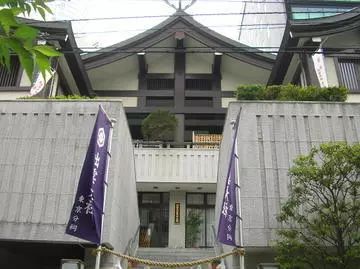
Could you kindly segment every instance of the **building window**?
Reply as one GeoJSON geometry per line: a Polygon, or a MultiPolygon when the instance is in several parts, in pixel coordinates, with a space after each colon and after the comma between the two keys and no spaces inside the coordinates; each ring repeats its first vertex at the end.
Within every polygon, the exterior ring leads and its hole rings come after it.
{"type": "Polygon", "coordinates": [[[190,106],[203,107],[212,107],[213,105],[213,98],[211,97],[186,97],[185,100],[185,106],[192,107],[190,106]]]}
{"type": "Polygon", "coordinates": [[[7,69],[5,66],[1,65],[0,68],[0,87],[13,87],[18,86],[18,79],[20,68],[20,63],[18,57],[14,56],[13,55],[10,59],[10,69],[7,69]]]}
{"type": "Polygon", "coordinates": [[[150,90],[170,90],[174,89],[174,79],[147,79],[147,89],[150,90]]]}
{"type": "Polygon", "coordinates": [[[340,59],[338,60],[339,66],[339,84],[349,89],[350,92],[360,92],[360,59],[347,59],[343,58],[345,59],[340,59]]]}
{"type": "Polygon", "coordinates": [[[212,86],[212,81],[208,79],[186,79],[185,84],[186,90],[211,90],[212,86]]]}
{"type": "Polygon", "coordinates": [[[187,193],[186,202],[186,247],[212,247],[214,243],[213,225],[215,224],[215,203],[216,195],[213,193],[187,193]],[[194,231],[198,231],[197,236],[194,236],[194,231]],[[198,225],[198,230],[196,227],[192,227],[197,223],[198,225]]]}
{"type": "Polygon", "coordinates": [[[146,106],[150,106],[150,107],[154,106],[159,107],[173,107],[174,105],[174,98],[172,97],[165,97],[162,96],[158,97],[146,97],[146,106]]]}
{"type": "Polygon", "coordinates": [[[292,6],[291,10],[292,12],[292,19],[296,20],[303,19],[312,19],[325,17],[332,16],[349,11],[352,7],[347,7],[325,6],[310,6],[298,5],[300,6],[295,5],[297,6],[292,6]]]}
{"type": "Polygon", "coordinates": [[[138,192],[139,210],[140,224],[139,247],[168,247],[169,217],[169,193],[165,192],[138,192]]]}

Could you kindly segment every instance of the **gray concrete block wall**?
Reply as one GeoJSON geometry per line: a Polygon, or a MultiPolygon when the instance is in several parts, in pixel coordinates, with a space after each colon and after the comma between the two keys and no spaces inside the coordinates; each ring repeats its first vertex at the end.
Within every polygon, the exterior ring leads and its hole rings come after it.
{"type": "Polygon", "coordinates": [[[112,158],[110,162],[109,183],[103,241],[111,243],[116,249],[123,251],[139,225],[133,149],[125,115],[121,102],[102,101],[0,101],[0,172],[0,239],[5,239],[71,242],[84,242],[73,237],[64,234],[65,229],[73,202],[81,169],[98,109],[100,103],[110,116],[116,119],[112,144],[112,158]]]}
{"type": "Polygon", "coordinates": [[[216,224],[219,220],[219,215],[224,189],[225,179],[229,164],[231,141],[231,134],[230,121],[236,118],[237,113],[241,110],[238,138],[238,148],[243,220],[244,245],[249,251],[248,256],[252,264],[252,250],[258,248],[265,248],[264,253],[272,254],[270,248],[276,235],[276,230],[280,227],[275,217],[279,214],[282,201],[286,199],[289,193],[288,187],[289,181],[288,170],[293,164],[293,160],[300,154],[307,154],[311,148],[324,142],[335,141],[346,141],[350,143],[360,142],[360,104],[352,103],[278,102],[235,102],[230,104],[225,124],[219,158],[216,210],[216,224]]]}

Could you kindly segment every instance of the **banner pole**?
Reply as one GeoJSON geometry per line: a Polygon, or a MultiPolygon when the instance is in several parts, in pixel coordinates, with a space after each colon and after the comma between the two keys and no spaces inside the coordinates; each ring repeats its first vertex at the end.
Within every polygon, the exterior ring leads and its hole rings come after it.
{"type": "MultiPolygon", "coordinates": [[[[236,181],[237,186],[238,206],[237,205],[239,217],[239,243],[240,247],[244,248],[243,239],[243,222],[242,217],[241,198],[240,179],[239,159],[238,152],[238,143],[237,137],[235,137],[236,141],[235,146],[235,151],[236,157],[235,162],[236,166],[235,167],[237,175],[237,183],[236,181]]],[[[244,256],[240,254],[240,269],[244,269],[245,267],[244,260],[244,256]]],[[[241,112],[242,108],[240,106],[239,117],[240,117],[241,112]]],[[[235,129],[235,134],[237,133],[235,129]]],[[[239,128],[239,126],[236,127],[239,128]]],[[[240,123],[240,118],[239,121],[240,123]]]]}
{"type": "Polygon", "coordinates": [[[105,213],[106,198],[107,196],[108,179],[109,165],[111,156],[111,152],[112,140],[114,124],[116,123],[116,119],[111,119],[106,115],[109,120],[110,120],[111,124],[111,126],[109,132],[109,139],[107,153],[107,159],[105,172],[104,187],[104,195],[103,208],[103,212],[101,222],[101,227],[100,244],[97,248],[97,252],[95,264],[95,269],[100,269],[101,253],[101,246],[103,234],[103,230],[105,213]]]}

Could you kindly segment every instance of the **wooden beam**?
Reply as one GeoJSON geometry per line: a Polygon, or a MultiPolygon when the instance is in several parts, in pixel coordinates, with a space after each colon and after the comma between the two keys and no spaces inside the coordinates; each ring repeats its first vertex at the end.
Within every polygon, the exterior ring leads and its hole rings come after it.
{"type": "Polygon", "coordinates": [[[213,63],[212,70],[213,75],[217,76],[221,76],[221,65],[222,57],[222,53],[215,53],[214,55],[214,59],[213,63]]]}
{"type": "Polygon", "coordinates": [[[221,93],[220,95],[221,87],[221,69],[222,53],[214,53],[214,57],[212,69],[213,78],[212,81],[212,90],[215,92],[219,92],[219,95],[213,97],[213,106],[216,107],[221,107],[221,93]]]}
{"type": "Polygon", "coordinates": [[[147,66],[145,57],[145,53],[142,52],[137,54],[138,58],[139,74],[139,76],[144,76],[147,72],[147,66]]]}
{"type": "Polygon", "coordinates": [[[137,54],[138,58],[138,66],[139,70],[138,75],[138,87],[139,91],[138,106],[140,107],[144,107],[146,106],[146,102],[145,93],[147,90],[147,82],[146,77],[147,69],[145,57],[145,53],[141,53],[143,52],[137,54]]]}

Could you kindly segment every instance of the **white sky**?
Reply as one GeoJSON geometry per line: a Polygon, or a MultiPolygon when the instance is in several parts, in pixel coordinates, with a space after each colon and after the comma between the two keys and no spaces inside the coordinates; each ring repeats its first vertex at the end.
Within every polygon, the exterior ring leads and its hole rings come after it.
{"type": "MultiPolygon", "coordinates": [[[[162,0],[57,0],[50,4],[55,16],[50,15],[46,16],[48,20],[66,20],[81,19],[106,18],[130,16],[147,16],[170,15],[176,11],[169,6],[162,0]]],[[[126,19],[108,20],[74,21],[72,24],[78,46],[86,50],[87,47],[105,47],[129,38],[150,28],[156,25],[168,17],[162,17],[160,18],[146,18],[126,19]]],[[[194,16],[197,21],[222,34],[228,37],[236,40],[239,33],[239,25],[241,22],[241,15],[219,15],[215,16],[194,16]]],[[[237,0],[199,0],[192,6],[185,11],[191,14],[218,13],[242,12],[244,3],[237,0]]],[[[191,2],[190,0],[182,0],[184,6],[191,2]]],[[[170,0],[171,3],[177,6],[179,1],[170,0]]]]}

